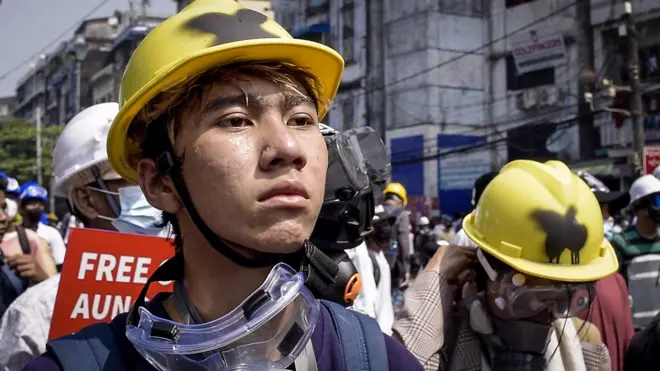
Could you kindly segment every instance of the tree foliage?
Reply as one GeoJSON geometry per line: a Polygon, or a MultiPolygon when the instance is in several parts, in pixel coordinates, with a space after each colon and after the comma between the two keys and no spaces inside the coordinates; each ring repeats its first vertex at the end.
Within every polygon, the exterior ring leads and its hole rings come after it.
{"type": "MultiPolygon", "coordinates": [[[[37,134],[36,125],[25,120],[13,118],[0,119],[0,170],[15,178],[21,183],[28,181],[37,181],[37,157],[36,142],[37,134]]],[[[42,129],[42,166],[43,186],[49,188],[52,176],[52,157],[53,151],[56,141],[64,127],[62,126],[44,126],[42,129]]]]}

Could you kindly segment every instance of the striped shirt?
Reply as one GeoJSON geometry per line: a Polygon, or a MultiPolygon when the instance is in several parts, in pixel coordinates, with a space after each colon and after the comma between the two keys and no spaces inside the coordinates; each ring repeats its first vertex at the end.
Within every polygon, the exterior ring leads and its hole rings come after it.
{"type": "Polygon", "coordinates": [[[611,240],[612,245],[615,250],[620,263],[620,269],[625,270],[624,262],[626,262],[640,255],[653,254],[660,254],[660,227],[658,230],[656,236],[650,239],[639,234],[639,233],[633,224],[620,233],[615,235],[611,240]]]}

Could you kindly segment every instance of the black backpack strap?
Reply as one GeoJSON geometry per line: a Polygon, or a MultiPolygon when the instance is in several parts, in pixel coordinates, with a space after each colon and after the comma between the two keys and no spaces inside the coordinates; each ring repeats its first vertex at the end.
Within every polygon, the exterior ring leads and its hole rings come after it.
{"type": "Polygon", "coordinates": [[[339,337],[343,357],[344,367],[344,371],[389,371],[389,365],[388,356],[385,342],[385,337],[375,319],[354,311],[349,310],[336,303],[324,300],[320,301],[330,312],[334,327],[339,337]]]}
{"type": "Polygon", "coordinates": [[[62,367],[62,371],[86,370],[91,371],[124,371],[125,369],[122,355],[115,340],[114,334],[110,325],[106,323],[97,323],[84,328],[76,333],[59,338],[47,343],[47,350],[54,355],[57,360],[62,367]]]}
{"type": "Polygon", "coordinates": [[[27,237],[26,231],[25,230],[23,226],[17,224],[16,229],[19,241],[20,244],[23,252],[23,254],[30,254],[31,252],[31,246],[27,237]]]}

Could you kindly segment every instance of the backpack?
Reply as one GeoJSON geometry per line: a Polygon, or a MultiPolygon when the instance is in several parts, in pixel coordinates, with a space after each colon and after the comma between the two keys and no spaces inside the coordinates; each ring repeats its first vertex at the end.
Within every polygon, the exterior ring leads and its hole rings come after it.
{"type": "MultiPolygon", "coordinates": [[[[347,309],[337,303],[321,300],[321,303],[330,313],[334,327],[340,339],[345,371],[389,371],[389,366],[384,336],[378,324],[373,318],[347,309]]],[[[94,371],[110,370],[117,371],[125,371],[124,361],[110,325],[103,323],[98,323],[84,328],[78,332],[52,341],[47,344],[47,348],[59,362],[63,371],[83,370],[94,371]]]]}
{"type": "MultiPolygon", "coordinates": [[[[0,250],[0,318],[12,302],[28,288],[30,283],[29,280],[24,279],[11,267],[4,263],[4,254],[0,250]]],[[[23,254],[31,254],[31,248],[25,230],[21,225],[16,227],[19,241],[23,254]]]]}

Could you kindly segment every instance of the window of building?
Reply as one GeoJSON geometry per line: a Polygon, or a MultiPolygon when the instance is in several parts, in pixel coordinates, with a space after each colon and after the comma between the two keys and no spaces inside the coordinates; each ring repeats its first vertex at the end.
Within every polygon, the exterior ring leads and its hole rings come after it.
{"type": "Polygon", "coordinates": [[[446,14],[453,14],[462,16],[475,17],[479,17],[485,15],[487,10],[483,0],[464,0],[460,1],[450,0],[438,0],[438,12],[446,14]]]}
{"type": "Polygon", "coordinates": [[[353,62],[355,57],[354,52],[354,23],[355,19],[354,7],[352,1],[344,1],[344,5],[341,10],[342,14],[342,54],[346,62],[353,62]]]}
{"type": "Polygon", "coordinates": [[[506,8],[511,8],[520,5],[533,2],[537,0],[506,0],[505,4],[506,8]]]}
{"type": "MultiPolygon", "coordinates": [[[[652,45],[645,47],[639,48],[639,55],[640,79],[642,82],[647,81],[656,81],[660,80],[660,45],[652,45]]],[[[622,83],[627,84],[631,81],[630,80],[627,63],[628,59],[628,48],[626,44],[621,44],[619,49],[620,51],[619,75],[622,83]]]]}
{"type": "Polygon", "coordinates": [[[342,121],[341,126],[344,130],[356,127],[354,126],[354,116],[355,112],[353,99],[349,97],[342,105],[342,121]]]}
{"type": "Polygon", "coordinates": [[[511,91],[524,90],[546,85],[555,85],[555,74],[554,67],[546,68],[522,74],[518,74],[515,64],[513,56],[510,55],[506,57],[507,89],[507,90],[511,91]]]}

